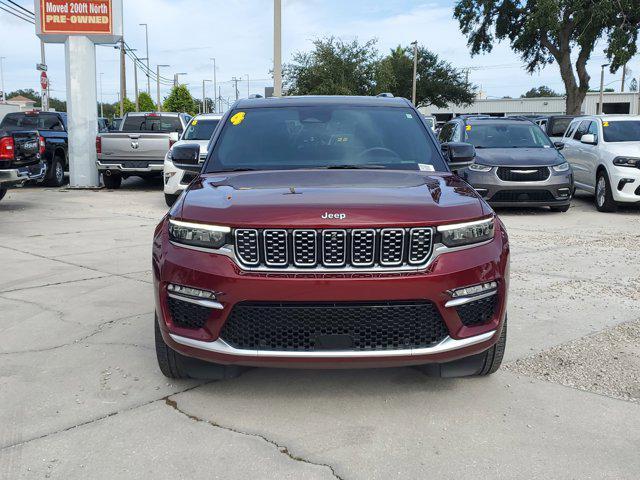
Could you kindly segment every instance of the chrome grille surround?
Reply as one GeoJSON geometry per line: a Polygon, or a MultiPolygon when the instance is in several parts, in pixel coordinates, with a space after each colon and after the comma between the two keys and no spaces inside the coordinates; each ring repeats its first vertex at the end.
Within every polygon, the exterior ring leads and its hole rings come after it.
{"type": "Polygon", "coordinates": [[[235,259],[238,266],[246,270],[259,271],[340,272],[395,271],[414,270],[425,267],[432,259],[434,252],[435,229],[431,227],[395,227],[391,228],[337,229],[252,229],[234,228],[235,245],[227,245],[222,252],[235,259]],[[256,261],[256,250],[260,258],[256,261]]]}

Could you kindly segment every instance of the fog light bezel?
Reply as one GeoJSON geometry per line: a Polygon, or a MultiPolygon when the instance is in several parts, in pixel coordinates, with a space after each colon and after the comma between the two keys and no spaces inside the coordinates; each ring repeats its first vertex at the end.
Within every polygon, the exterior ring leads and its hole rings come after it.
{"type": "Polygon", "coordinates": [[[491,292],[497,291],[498,287],[498,282],[494,280],[489,282],[454,289],[450,291],[450,296],[453,298],[461,298],[472,297],[486,293],[491,292]]]}
{"type": "Polygon", "coordinates": [[[172,294],[191,298],[196,299],[216,301],[217,299],[216,293],[211,291],[177,284],[169,283],[167,286],[167,291],[172,294]]]}

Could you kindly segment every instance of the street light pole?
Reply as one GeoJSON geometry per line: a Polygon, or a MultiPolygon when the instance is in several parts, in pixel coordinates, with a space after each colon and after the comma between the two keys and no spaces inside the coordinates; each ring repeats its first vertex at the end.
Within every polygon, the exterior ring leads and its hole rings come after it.
{"type": "Polygon", "coordinates": [[[412,44],[414,48],[413,52],[414,56],[413,74],[412,93],[412,102],[414,106],[416,106],[417,86],[417,71],[418,49],[418,41],[413,41],[412,44]]]}
{"type": "Polygon", "coordinates": [[[216,66],[216,59],[212,57],[209,59],[213,61],[213,79],[214,95],[214,99],[213,106],[214,112],[212,113],[217,113],[217,103],[216,94],[218,90],[217,87],[216,66]]]}
{"type": "Polygon", "coordinates": [[[6,95],[4,81],[4,77],[3,62],[6,57],[0,57],[0,86],[2,90],[2,103],[6,103],[6,95]]]}
{"type": "Polygon", "coordinates": [[[205,82],[211,82],[211,80],[205,79],[203,79],[202,86],[202,113],[204,114],[208,113],[207,112],[206,95],[205,82]]]}
{"type": "Polygon", "coordinates": [[[600,93],[598,110],[598,114],[601,115],[603,114],[603,102],[604,96],[603,98],[604,90],[604,69],[610,64],[604,64],[602,65],[601,66],[601,74],[600,89],[600,93]]]}
{"type": "Polygon", "coordinates": [[[278,97],[282,96],[282,4],[281,0],[274,0],[274,70],[273,68],[274,76],[274,96],[278,97]]]}
{"type": "Polygon", "coordinates": [[[150,78],[149,71],[150,73],[149,62],[149,51],[148,30],[148,24],[144,23],[138,25],[146,27],[145,28],[146,50],[146,58],[147,72],[146,72],[148,87],[147,92],[150,96],[151,95],[150,86],[150,78]]]}
{"type": "MultiPolygon", "coordinates": [[[[43,89],[41,97],[41,105],[42,111],[49,111],[49,88],[47,85],[47,88],[43,89]]],[[[41,39],[41,63],[46,67],[45,44],[41,39]]]]}
{"type": "Polygon", "coordinates": [[[234,76],[233,78],[232,76],[232,82],[234,82],[235,94],[235,100],[237,101],[239,96],[238,85],[238,83],[240,80],[234,76]]]}
{"type": "Polygon", "coordinates": [[[104,118],[103,99],[102,77],[105,74],[101,72],[99,74],[100,98],[100,115],[103,119],[104,118]]]}
{"type": "Polygon", "coordinates": [[[179,84],[179,76],[182,75],[187,75],[187,73],[183,72],[179,72],[181,73],[175,73],[174,76],[174,86],[176,86],[176,88],[179,84]]]}
{"type": "Polygon", "coordinates": [[[124,37],[122,37],[120,41],[120,114],[122,118],[124,115],[124,100],[126,97],[126,65],[125,60],[126,56],[124,37]]]}
{"type": "Polygon", "coordinates": [[[170,65],[157,65],[157,108],[158,112],[162,111],[161,99],[160,92],[160,68],[163,67],[170,67],[170,65]]]}

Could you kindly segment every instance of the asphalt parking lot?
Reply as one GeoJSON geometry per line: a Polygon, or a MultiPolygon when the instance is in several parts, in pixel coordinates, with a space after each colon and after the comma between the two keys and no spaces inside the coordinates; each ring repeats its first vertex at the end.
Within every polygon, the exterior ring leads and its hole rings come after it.
{"type": "Polygon", "coordinates": [[[119,192],[27,188],[11,191],[0,205],[0,405],[0,478],[115,479],[147,478],[330,479],[451,478],[638,479],[640,472],[640,208],[627,208],[616,214],[597,213],[590,197],[578,197],[567,214],[536,210],[499,212],[509,231],[512,247],[509,335],[505,365],[495,376],[477,379],[436,380],[410,368],[356,371],[299,371],[252,369],[237,379],[220,382],[169,382],[157,369],[153,344],[153,311],[150,258],[152,230],[166,210],[161,188],[130,179],[119,192]]]}

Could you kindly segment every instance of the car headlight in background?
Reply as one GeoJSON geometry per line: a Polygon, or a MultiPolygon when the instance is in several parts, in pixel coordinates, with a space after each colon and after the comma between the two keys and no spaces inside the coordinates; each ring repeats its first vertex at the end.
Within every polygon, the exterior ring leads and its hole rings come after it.
{"type": "Polygon", "coordinates": [[[556,165],[552,167],[554,171],[559,172],[565,172],[570,170],[570,166],[569,163],[565,162],[558,165],[556,165]]]}
{"type": "Polygon", "coordinates": [[[170,240],[177,243],[205,248],[218,249],[224,246],[227,242],[230,231],[230,227],[214,225],[193,223],[185,222],[169,219],[169,234],[170,240]]]}
{"type": "Polygon", "coordinates": [[[495,221],[493,217],[491,218],[467,223],[438,226],[438,232],[440,232],[443,244],[449,247],[454,247],[478,243],[490,240],[494,237],[495,221]]]}
{"type": "Polygon", "coordinates": [[[621,156],[614,158],[613,163],[616,167],[617,166],[636,168],[640,168],[640,158],[628,157],[621,156]]]}
{"type": "Polygon", "coordinates": [[[476,163],[473,163],[468,166],[469,170],[480,172],[490,172],[493,167],[480,164],[476,163]]]}

